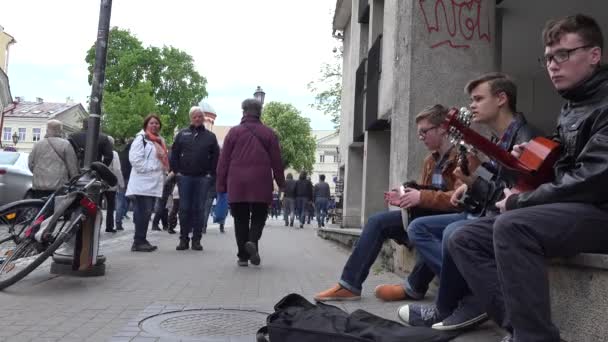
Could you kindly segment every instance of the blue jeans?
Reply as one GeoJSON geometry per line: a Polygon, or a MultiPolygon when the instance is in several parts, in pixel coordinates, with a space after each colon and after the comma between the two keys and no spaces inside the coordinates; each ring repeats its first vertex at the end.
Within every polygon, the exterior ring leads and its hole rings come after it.
{"type": "Polygon", "coordinates": [[[200,241],[202,235],[204,206],[210,186],[213,178],[204,176],[189,176],[181,175],[178,179],[178,188],[180,199],[179,217],[180,225],[180,239],[189,241],[189,236],[192,231],[192,240],[200,241]]]}
{"type": "Polygon", "coordinates": [[[205,234],[208,224],[209,216],[210,216],[213,203],[214,200],[216,196],[216,192],[214,188],[213,184],[210,184],[205,201],[204,202],[204,207],[202,221],[202,230],[205,234]]]}
{"type": "MultiPolygon", "coordinates": [[[[467,296],[471,296],[471,292],[466,281],[456,265],[448,249],[448,245],[452,235],[463,227],[476,220],[466,219],[455,222],[447,226],[443,234],[442,249],[442,266],[440,278],[440,284],[436,300],[436,305],[439,311],[444,315],[451,314],[461,300],[467,296]]],[[[470,305],[481,305],[476,298],[472,298],[466,302],[470,305]]]]}
{"type": "Polygon", "coordinates": [[[115,221],[117,226],[122,226],[122,221],[128,210],[129,203],[129,199],[125,196],[125,192],[123,191],[117,191],[116,194],[116,206],[115,221]]]}
{"type": "Polygon", "coordinates": [[[423,261],[428,265],[437,276],[441,275],[442,261],[442,242],[444,230],[452,223],[466,219],[467,213],[455,213],[453,214],[448,214],[420,217],[413,220],[409,225],[407,230],[408,238],[415,247],[423,261]]]}
{"type": "Polygon", "coordinates": [[[301,225],[305,224],[307,213],[307,209],[308,203],[309,201],[307,197],[297,197],[296,200],[296,216],[297,216],[299,220],[301,225]]]}
{"type": "MultiPolygon", "coordinates": [[[[392,239],[400,244],[406,245],[408,241],[407,234],[403,225],[401,214],[401,210],[378,213],[371,216],[363,229],[359,238],[345,266],[339,284],[354,293],[360,294],[362,290],[362,285],[369,273],[370,268],[377,257],[381,249],[384,242],[388,239],[392,239]]],[[[410,275],[403,285],[407,294],[413,298],[418,299],[423,298],[434,275],[430,268],[429,268],[417,259],[417,263],[410,275]]]]}
{"type": "Polygon", "coordinates": [[[148,229],[148,226],[152,213],[156,199],[156,197],[149,196],[145,196],[136,195],[134,198],[134,212],[133,217],[135,226],[134,241],[135,244],[141,244],[147,242],[146,238],[148,229]]]}
{"type": "Polygon", "coordinates": [[[315,201],[315,205],[317,220],[319,226],[323,226],[325,222],[325,219],[327,215],[327,208],[329,201],[327,198],[321,197],[317,197],[315,201]]]}

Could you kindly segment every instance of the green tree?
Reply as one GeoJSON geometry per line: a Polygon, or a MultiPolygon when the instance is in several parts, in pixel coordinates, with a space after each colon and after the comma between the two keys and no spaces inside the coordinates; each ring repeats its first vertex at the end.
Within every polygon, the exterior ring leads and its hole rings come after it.
{"type": "MultiPolygon", "coordinates": [[[[106,132],[118,138],[124,138],[123,134],[128,134],[141,128],[141,118],[152,111],[158,112],[163,120],[162,134],[170,143],[173,138],[174,128],[186,126],[189,121],[188,114],[190,108],[207,96],[206,87],[207,80],[196,71],[192,57],[185,52],[173,47],[167,46],[160,48],[152,46],[145,48],[142,43],[127,30],[113,27],[110,32],[108,45],[106,75],[103,100],[104,126],[106,132]],[[148,90],[148,97],[144,94],[148,90]],[[151,100],[154,106],[150,106],[151,100]]],[[[95,60],[95,46],[93,45],[88,51],[85,59],[89,66],[89,82],[91,85],[93,68],[95,60]]]]}
{"type": "Polygon", "coordinates": [[[313,81],[308,84],[308,88],[315,96],[315,102],[310,106],[330,116],[335,128],[339,130],[340,124],[342,85],[342,49],[337,47],[334,50],[334,61],[331,63],[323,63],[320,70],[320,74],[317,80],[313,81]]]}
{"type": "Polygon", "coordinates": [[[103,131],[107,132],[118,140],[132,137],[141,130],[144,117],[149,113],[153,112],[157,112],[156,102],[152,94],[152,85],[148,82],[143,82],[136,85],[132,88],[123,89],[116,92],[106,92],[104,97],[105,113],[102,123],[103,131]]]}
{"type": "Polygon", "coordinates": [[[280,142],[283,161],[286,168],[291,167],[299,171],[307,171],[311,173],[315,159],[316,142],[311,133],[310,120],[302,116],[300,112],[293,105],[279,102],[270,102],[264,105],[262,120],[265,124],[274,129],[278,136],[280,142]]]}

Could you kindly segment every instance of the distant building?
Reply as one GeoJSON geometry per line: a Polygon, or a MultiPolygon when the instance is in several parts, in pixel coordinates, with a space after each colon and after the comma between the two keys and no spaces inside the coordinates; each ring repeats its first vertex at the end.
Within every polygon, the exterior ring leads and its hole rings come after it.
{"type": "Polygon", "coordinates": [[[16,43],[16,40],[12,36],[5,32],[3,27],[0,25],[0,69],[6,73],[8,69],[9,55],[9,49],[12,44],[16,43]]]}
{"type": "Polygon", "coordinates": [[[7,107],[4,112],[0,126],[1,140],[2,146],[13,146],[13,135],[16,134],[19,138],[16,148],[20,151],[25,152],[29,152],[32,150],[34,143],[44,138],[46,131],[46,124],[48,120],[53,119],[60,120],[63,124],[63,129],[66,136],[71,133],[80,130],[82,121],[89,115],[81,104],[69,102],[65,103],[56,103],[44,102],[42,98],[37,98],[36,102],[25,101],[21,98],[17,97],[15,102],[7,107]]]}

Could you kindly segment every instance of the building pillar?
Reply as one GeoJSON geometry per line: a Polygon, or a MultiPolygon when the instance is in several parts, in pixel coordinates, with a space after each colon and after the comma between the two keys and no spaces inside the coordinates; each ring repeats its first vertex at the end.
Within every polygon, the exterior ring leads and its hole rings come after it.
{"type": "Polygon", "coordinates": [[[387,210],[383,200],[383,193],[389,189],[390,146],[391,136],[390,131],[366,131],[364,151],[363,180],[362,206],[361,225],[363,227],[370,216],[378,212],[387,210]]]}
{"type": "Polygon", "coordinates": [[[347,164],[345,169],[344,190],[343,224],[344,228],[361,228],[362,187],[361,186],[363,178],[363,145],[360,143],[353,143],[348,149],[347,164]]]}

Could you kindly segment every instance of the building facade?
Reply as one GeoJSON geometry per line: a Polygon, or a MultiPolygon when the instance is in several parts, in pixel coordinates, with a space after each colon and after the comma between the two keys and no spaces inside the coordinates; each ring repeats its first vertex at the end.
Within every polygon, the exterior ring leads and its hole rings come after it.
{"type": "Polygon", "coordinates": [[[16,40],[12,36],[5,32],[3,27],[0,25],[0,69],[7,73],[9,60],[9,49],[12,44],[16,43],[16,40]]]}
{"type": "Polygon", "coordinates": [[[15,146],[17,150],[21,152],[30,152],[36,142],[42,139],[46,134],[46,124],[48,120],[55,119],[63,122],[63,129],[66,136],[81,129],[83,121],[88,115],[84,108],[81,104],[71,103],[53,103],[45,102],[40,98],[33,102],[27,101],[17,98],[14,104],[9,106],[4,112],[0,129],[1,136],[0,140],[3,147],[10,146],[15,146]],[[13,139],[14,134],[18,137],[18,141],[16,145],[14,144],[13,139]]]}
{"type": "Polygon", "coordinates": [[[544,52],[541,40],[541,30],[548,19],[578,13],[591,14],[604,29],[608,33],[608,5],[600,1],[577,2],[566,0],[517,1],[513,0],[416,0],[410,1],[388,0],[337,0],[333,23],[334,35],[343,40],[343,83],[340,146],[341,157],[340,169],[344,176],[344,226],[361,227],[373,213],[386,209],[383,199],[383,191],[406,180],[419,178],[422,161],[427,152],[418,139],[414,119],[417,113],[425,107],[437,103],[452,107],[460,107],[469,103],[463,89],[468,80],[490,71],[500,71],[510,74],[518,85],[518,111],[523,112],[531,123],[548,132],[553,129],[562,100],[554,90],[543,68],[539,67],[537,60],[544,52]]]}
{"type": "Polygon", "coordinates": [[[332,195],[335,193],[335,179],[338,175],[338,165],[339,155],[338,151],[339,141],[339,133],[334,130],[313,130],[312,134],[316,141],[315,162],[311,175],[311,180],[314,185],[319,181],[319,176],[323,173],[326,177],[326,182],[329,184],[332,195]]]}

